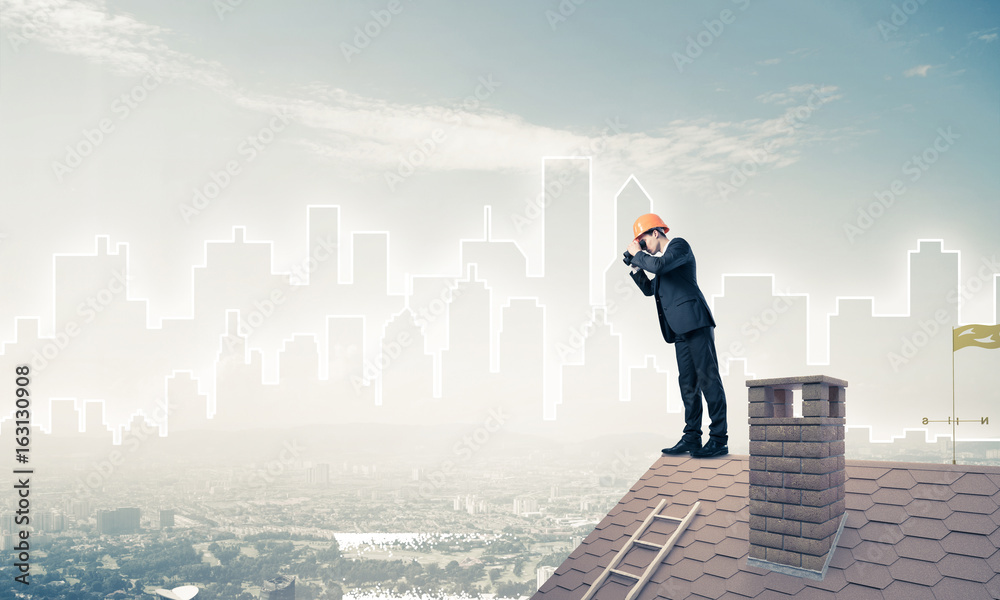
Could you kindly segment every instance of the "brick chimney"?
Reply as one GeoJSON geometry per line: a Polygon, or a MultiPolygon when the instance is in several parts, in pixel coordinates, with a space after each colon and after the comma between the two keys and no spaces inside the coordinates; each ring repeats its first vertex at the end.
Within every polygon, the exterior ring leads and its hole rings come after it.
{"type": "Polygon", "coordinates": [[[771,379],[749,380],[750,470],[749,565],[814,579],[823,579],[845,520],[845,478],[844,405],[846,381],[821,375],[771,379]],[[793,417],[793,389],[802,391],[802,417],[793,417]]]}

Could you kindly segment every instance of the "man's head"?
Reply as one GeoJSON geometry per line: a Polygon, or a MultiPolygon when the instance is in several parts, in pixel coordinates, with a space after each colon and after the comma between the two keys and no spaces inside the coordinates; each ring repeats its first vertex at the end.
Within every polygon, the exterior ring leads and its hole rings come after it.
{"type": "Polygon", "coordinates": [[[655,227],[642,234],[638,239],[640,246],[645,250],[651,254],[655,254],[665,249],[669,240],[666,235],[665,227],[655,227]]]}
{"type": "Polygon", "coordinates": [[[665,248],[667,243],[666,232],[670,230],[660,217],[652,213],[639,216],[636,220],[633,226],[633,232],[635,237],[635,241],[639,242],[641,247],[651,253],[654,254],[665,248]]]}

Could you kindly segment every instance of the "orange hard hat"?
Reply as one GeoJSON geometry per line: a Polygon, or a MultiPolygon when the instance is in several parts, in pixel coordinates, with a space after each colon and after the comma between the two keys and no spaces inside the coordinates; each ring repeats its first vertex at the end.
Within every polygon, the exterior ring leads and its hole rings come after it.
{"type": "Polygon", "coordinates": [[[666,233],[669,229],[663,221],[658,215],[651,213],[642,215],[636,219],[633,228],[635,239],[638,239],[641,235],[654,228],[662,227],[666,233]]]}

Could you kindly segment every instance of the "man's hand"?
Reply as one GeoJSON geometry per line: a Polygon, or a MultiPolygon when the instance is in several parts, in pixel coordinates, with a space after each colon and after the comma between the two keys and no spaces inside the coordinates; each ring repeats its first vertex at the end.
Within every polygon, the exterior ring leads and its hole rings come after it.
{"type": "Polygon", "coordinates": [[[634,240],[628,245],[627,250],[630,254],[635,255],[641,250],[641,248],[637,240],[634,240]]]}

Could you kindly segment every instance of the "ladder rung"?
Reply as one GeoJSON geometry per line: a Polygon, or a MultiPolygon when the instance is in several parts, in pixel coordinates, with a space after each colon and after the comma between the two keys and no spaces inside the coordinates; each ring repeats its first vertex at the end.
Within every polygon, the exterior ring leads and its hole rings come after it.
{"type": "Polygon", "coordinates": [[[616,569],[610,569],[610,572],[614,574],[630,578],[636,580],[638,580],[642,577],[631,573],[616,569]]]}
{"type": "Polygon", "coordinates": [[[683,521],[683,519],[665,515],[658,514],[654,514],[654,518],[656,518],[675,521],[679,522],[683,521]]]}
{"type": "Polygon", "coordinates": [[[641,540],[634,540],[632,544],[642,546],[652,549],[659,550],[664,546],[654,543],[641,540]]]}

